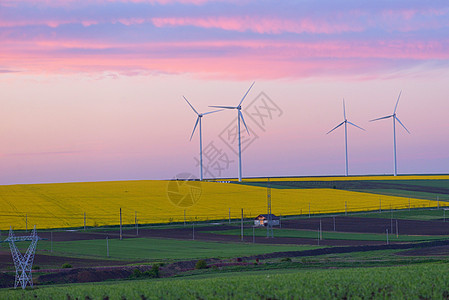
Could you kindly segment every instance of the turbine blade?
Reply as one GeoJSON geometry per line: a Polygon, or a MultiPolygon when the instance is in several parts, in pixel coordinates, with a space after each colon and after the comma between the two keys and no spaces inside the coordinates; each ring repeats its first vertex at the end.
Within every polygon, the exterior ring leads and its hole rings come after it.
{"type": "Polygon", "coordinates": [[[198,116],[199,114],[195,109],[186,98],[186,97],[183,96],[183,97],[192,109],[198,116]]]}
{"type": "Polygon", "coordinates": [[[393,115],[394,113],[395,115],[397,108],[398,104],[402,91],[403,90],[401,90],[398,97],[395,107],[393,115]]]}
{"type": "Polygon", "coordinates": [[[250,87],[245,94],[241,100],[238,106],[241,106],[242,103],[249,92],[255,83],[256,82],[253,82],[250,87]]]}
{"type": "Polygon", "coordinates": [[[388,115],[390,116],[387,116],[375,119],[371,120],[370,121],[370,122],[380,120],[390,118],[394,116],[392,115],[388,115]]]}
{"type": "Polygon", "coordinates": [[[335,130],[339,127],[343,125],[345,122],[344,120],[343,122],[342,122],[335,127],[333,129],[326,133],[327,134],[328,134],[335,130]]]}
{"type": "Polygon", "coordinates": [[[345,121],[347,118],[346,119],[345,105],[345,101],[343,97],[343,107],[344,117],[345,121]]]}
{"type": "Polygon", "coordinates": [[[190,142],[192,138],[199,122],[200,117],[198,115],[197,120],[195,124],[194,128],[191,135],[190,140],[190,142]]]}
{"type": "Polygon", "coordinates": [[[242,112],[240,110],[238,111],[239,113],[239,118],[240,116],[242,120],[248,134],[249,136],[250,134],[250,133],[246,124],[245,120],[244,120],[242,112]]]}
{"type": "Polygon", "coordinates": [[[208,112],[202,114],[203,116],[209,114],[210,114],[222,111],[225,109],[219,109],[221,110],[216,110],[208,112]]]}
{"type": "Polygon", "coordinates": [[[410,132],[405,126],[399,119],[397,116],[395,117],[396,119],[405,130],[410,134],[410,132]]]}
{"type": "Polygon", "coordinates": [[[350,125],[354,126],[364,131],[367,131],[365,129],[349,121],[347,121],[350,125]]]}
{"type": "Polygon", "coordinates": [[[238,107],[226,106],[208,106],[211,107],[217,108],[230,109],[235,109],[238,107]]]}

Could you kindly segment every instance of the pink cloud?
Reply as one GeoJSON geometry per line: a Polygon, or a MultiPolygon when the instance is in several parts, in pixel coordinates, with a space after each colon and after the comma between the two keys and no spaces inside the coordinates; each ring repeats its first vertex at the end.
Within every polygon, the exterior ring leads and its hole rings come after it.
{"type": "Polygon", "coordinates": [[[152,21],[155,26],[159,27],[192,26],[204,28],[217,28],[241,32],[246,31],[252,31],[262,34],[266,33],[271,34],[278,34],[283,32],[300,33],[336,33],[357,31],[361,31],[362,28],[348,24],[338,24],[306,18],[295,20],[273,18],[253,17],[247,16],[245,17],[219,17],[197,18],[183,17],[185,18],[153,18],[152,21]]]}
{"type": "MultiPolygon", "coordinates": [[[[137,3],[160,4],[164,5],[180,3],[181,4],[186,4],[201,5],[210,2],[224,2],[228,0],[91,0],[87,2],[80,5],[93,4],[124,3],[137,3]]],[[[79,5],[81,1],[75,0],[3,0],[0,2],[0,6],[9,7],[16,7],[20,4],[24,3],[42,6],[53,7],[62,7],[74,4],[79,5]]],[[[238,2],[237,0],[232,2],[238,2]]]]}
{"type": "Polygon", "coordinates": [[[364,42],[328,41],[324,42],[295,42],[267,40],[182,42],[163,42],[132,44],[117,44],[104,42],[68,40],[57,41],[51,40],[37,40],[8,43],[6,40],[0,51],[0,65],[30,72],[48,72],[52,73],[79,72],[98,73],[109,71],[129,74],[145,72],[180,73],[194,73],[209,77],[262,78],[302,77],[329,75],[336,76],[345,76],[352,73],[358,76],[369,76],[398,66],[403,67],[411,60],[415,64],[420,61],[440,59],[445,60],[449,59],[449,52],[446,45],[441,41],[423,42],[388,41],[364,42]],[[114,54],[104,54],[103,49],[115,49],[114,54]],[[223,55],[220,49],[226,48],[229,55],[223,55]],[[86,52],[82,50],[99,50],[86,52]]]}
{"type": "Polygon", "coordinates": [[[19,27],[32,26],[47,26],[51,28],[56,28],[62,25],[73,24],[81,24],[85,27],[87,27],[101,23],[99,20],[85,19],[86,20],[80,19],[68,19],[62,20],[58,19],[36,20],[28,19],[26,20],[0,20],[0,27],[7,28],[19,27]]]}

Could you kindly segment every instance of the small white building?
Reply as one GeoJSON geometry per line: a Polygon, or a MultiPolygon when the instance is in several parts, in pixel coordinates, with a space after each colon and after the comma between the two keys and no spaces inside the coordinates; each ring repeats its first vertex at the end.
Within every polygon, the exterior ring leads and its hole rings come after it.
{"type": "Polygon", "coordinates": [[[257,226],[266,226],[269,224],[269,220],[271,220],[271,226],[279,226],[280,224],[280,219],[279,217],[274,215],[275,214],[259,214],[254,220],[254,225],[257,226]]]}

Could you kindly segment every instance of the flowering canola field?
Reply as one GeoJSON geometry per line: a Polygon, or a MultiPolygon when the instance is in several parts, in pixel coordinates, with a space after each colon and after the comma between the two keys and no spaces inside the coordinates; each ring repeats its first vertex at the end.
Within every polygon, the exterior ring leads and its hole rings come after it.
{"type": "MultiPolygon", "coordinates": [[[[139,224],[211,220],[221,220],[230,218],[240,218],[242,208],[245,218],[255,217],[267,211],[267,189],[262,187],[215,182],[206,182],[164,181],[151,180],[147,181],[128,181],[73,183],[18,185],[0,186],[0,230],[6,230],[11,226],[15,229],[31,228],[34,224],[39,229],[50,228],[83,227],[85,213],[87,226],[119,225],[119,210],[122,209],[123,224],[134,224],[137,217],[139,224]]],[[[378,210],[380,206],[384,209],[391,209],[422,207],[437,207],[437,201],[380,195],[331,189],[276,189],[271,190],[272,212],[277,215],[305,215],[317,213],[330,213],[378,210]]]]}

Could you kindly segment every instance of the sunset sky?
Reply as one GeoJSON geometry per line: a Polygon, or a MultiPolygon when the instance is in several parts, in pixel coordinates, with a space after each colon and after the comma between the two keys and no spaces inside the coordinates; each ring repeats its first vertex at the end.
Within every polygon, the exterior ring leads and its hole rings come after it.
{"type": "MultiPolygon", "coordinates": [[[[366,130],[349,127],[349,174],[393,174],[393,136],[391,119],[372,122],[368,120],[392,114],[398,94],[403,90],[396,113],[412,134],[397,126],[398,173],[403,174],[449,173],[449,5],[448,1],[376,1],[174,0],[44,0],[1,0],[0,6],[0,184],[146,179],[168,179],[185,172],[199,176],[197,162],[199,142],[197,133],[189,142],[196,116],[181,96],[186,97],[198,111],[210,111],[209,105],[236,105],[254,80],[255,84],[243,103],[243,113],[252,135],[245,137],[243,157],[243,176],[344,175],[344,129],[340,128],[329,135],[325,133],[344,120],[341,100],[345,99],[348,119],[366,130]]],[[[236,111],[225,111],[203,117],[206,177],[237,177],[237,162],[235,134],[236,111]]]]}

